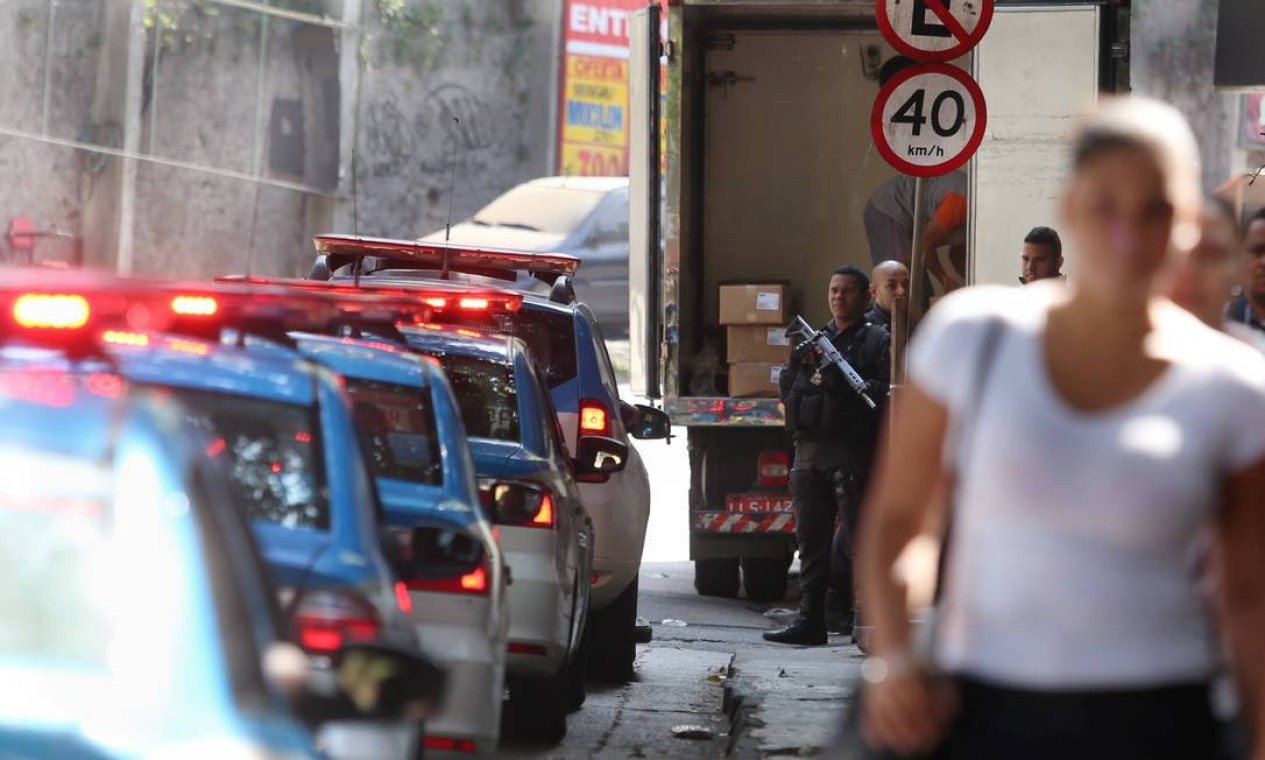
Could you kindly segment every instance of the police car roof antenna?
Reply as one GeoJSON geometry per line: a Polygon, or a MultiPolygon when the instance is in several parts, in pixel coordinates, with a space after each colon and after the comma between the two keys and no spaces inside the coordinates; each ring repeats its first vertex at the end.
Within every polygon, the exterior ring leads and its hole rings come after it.
{"type": "Polygon", "coordinates": [[[445,246],[443,262],[440,276],[442,280],[449,280],[450,254],[447,245],[450,241],[452,210],[455,190],[456,153],[460,143],[460,119],[454,115],[452,120],[456,126],[453,132],[453,143],[450,155],[450,185],[445,232],[445,246]]]}

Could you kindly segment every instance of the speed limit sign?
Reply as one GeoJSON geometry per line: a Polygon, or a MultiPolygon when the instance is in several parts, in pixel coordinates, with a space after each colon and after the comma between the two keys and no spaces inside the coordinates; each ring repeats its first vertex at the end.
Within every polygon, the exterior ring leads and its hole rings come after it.
{"type": "Polygon", "coordinates": [[[903,173],[917,177],[931,177],[949,173],[965,164],[978,148],[983,139],[987,118],[985,101],[980,87],[965,71],[947,64],[924,64],[902,70],[883,86],[874,102],[871,119],[872,137],[877,148],[890,165],[903,173]]]}

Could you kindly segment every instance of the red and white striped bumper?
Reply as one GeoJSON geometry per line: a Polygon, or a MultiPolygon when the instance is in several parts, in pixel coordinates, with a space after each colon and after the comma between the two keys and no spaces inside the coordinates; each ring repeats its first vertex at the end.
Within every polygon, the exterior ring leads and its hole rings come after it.
{"type": "Polygon", "coordinates": [[[694,512],[693,517],[693,528],[698,531],[713,533],[782,533],[793,534],[796,526],[794,515],[789,512],[766,514],[760,514],[720,512],[694,512]]]}

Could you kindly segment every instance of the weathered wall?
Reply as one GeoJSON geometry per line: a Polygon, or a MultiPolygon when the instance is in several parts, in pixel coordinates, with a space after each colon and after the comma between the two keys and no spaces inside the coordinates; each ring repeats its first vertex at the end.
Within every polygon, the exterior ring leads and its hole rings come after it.
{"type": "MultiPolygon", "coordinates": [[[[442,226],[448,206],[450,155],[457,158],[454,218],[460,218],[523,179],[547,173],[552,159],[560,0],[359,0],[365,35],[361,50],[340,51],[338,31],[273,18],[265,29],[256,13],[199,0],[160,0],[146,27],[142,66],[133,61],[134,82],[127,79],[129,42],[125,23],[146,0],[56,0],[49,111],[49,135],[84,140],[95,113],[123,109],[122,92],[140,92],[133,141],[141,154],[322,189],[323,194],[147,161],[135,161],[132,269],[138,273],[193,277],[249,269],[262,274],[302,274],[311,262],[310,234],[357,225],[362,234],[417,235],[442,226]],[[348,123],[339,118],[342,99],[353,97],[360,84],[356,201],[351,203],[352,177],[339,175],[337,145],[348,123]],[[366,63],[359,83],[338,80],[340,55],[355,55],[366,63]],[[272,138],[279,135],[300,165],[275,166],[272,138]],[[274,106],[292,110],[275,121],[274,106]],[[260,37],[268,42],[261,58],[260,37]]],[[[91,255],[110,265],[126,190],[120,157],[90,163],[83,152],[0,135],[0,225],[19,212],[41,225],[81,233],[87,208],[91,255]]],[[[0,126],[40,133],[48,0],[0,1],[0,126]]],[[[340,17],[343,0],[272,0],[272,5],[340,17]]],[[[121,119],[95,136],[121,148],[126,140],[121,119]]],[[[42,258],[57,258],[48,242],[42,258]]]]}
{"type": "Polygon", "coordinates": [[[1217,94],[1213,88],[1213,73],[1217,4],[1214,0],[1133,0],[1131,35],[1131,79],[1133,91],[1167,100],[1179,108],[1190,121],[1201,148],[1203,182],[1206,189],[1214,189],[1243,168],[1243,157],[1236,147],[1237,95],[1217,94]]]}
{"type": "Polygon", "coordinates": [[[395,55],[375,14],[365,14],[376,43],[371,45],[373,64],[364,74],[357,178],[359,231],[363,234],[403,237],[418,236],[443,228],[446,220],[453,161],[456,169],[452,207],[453,222],[468,216],[503,191],[525,179],[549,173],[552,150],[561,0],[469,0],[430,5],[443,11],[429,44],[395,55]]]}
{"type": "MultiPolygon", "coordinates": [[[[303,101],[305,71],[296,53],[295,35],[309,32],[310,26],[269,18],[266,29],[259,14],[225,7],[213,21],[190,22],[173,38],[150,36],[147,48],[141,150],[146,153],[245,174],[299,182],[302,176],[285,176],[269,169],[269,119],[275,99],[303,101]],[[261,67],[260,38],[267,40],[261,67]]],[[[250,181],[142,162],[137,175],[136,271],[162,275],[205,276],[228,272],[289,275],[300,273],[300,263],[310,263],[305,232],[306,193],[258,184],[250,181]]],[[[308,150],[332,150],[331,146],[307,145],[308,150]]],[[[305,136],[313,130],[305,118],[302,125],[305,136]]]]}
{"type": "MultiPolygon", "coordinates": [[[[88,127],[95,83],[102,10],[102,0],[64,0],[59,3],[49,39],[48,6],[44,0],[6,0],[0,3],[0,126],[39,134],[46,122],[50,136],[73,140],[88,127]],[[47,120],[44,111],[45,53],[51,49],[48,72],[50,81],[47,120]]],[[[38,228],[80,234],[82,230],[82,207],[97,188],[89,160],[78,151],[0,135],[0,229],[6,229],[13,216],[28,216],[38,228]]],[[[68,258],[70,246],[54,241],[39,242],[36,255],[52,259],[68,258]]],[[[0,259],[7,260],[11,255],[6,242],[0,244],[0,259]]]]}

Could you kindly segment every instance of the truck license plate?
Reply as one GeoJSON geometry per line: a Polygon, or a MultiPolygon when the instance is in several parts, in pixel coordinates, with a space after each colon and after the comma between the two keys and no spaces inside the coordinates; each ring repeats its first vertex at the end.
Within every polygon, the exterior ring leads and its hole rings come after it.
{"type": "Polygon", "coordinates": [[[748,514],[759,513],[789,513],[793,511],[791,498],[788,494],[745,493],[743,494],[730,494],[727,498],[727,512],[732,513],[748,514]]]}

